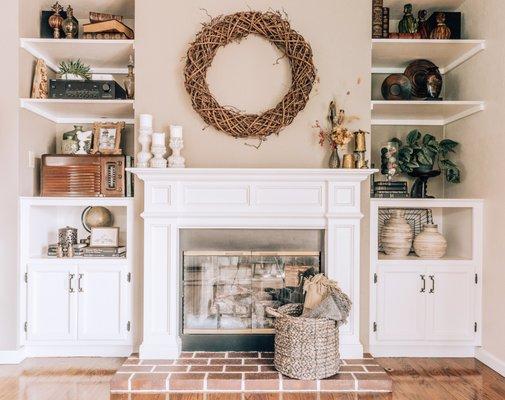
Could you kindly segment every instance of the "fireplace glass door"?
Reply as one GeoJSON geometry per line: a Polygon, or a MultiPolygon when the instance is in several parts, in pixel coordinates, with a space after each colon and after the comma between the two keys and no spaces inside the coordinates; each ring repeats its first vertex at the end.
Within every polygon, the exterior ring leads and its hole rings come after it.
{"type": "Polygon", "coordinates": [[[220,252],[184,251],[183,256],[183,334],[232,334],[273,333],[273,319],[264,312],[266,307],[278,307],[284,304],[302,302],[303,292],[301,285],[301,276],[311,268],[316,273],[320,273],[320,252],[220,252]]]}

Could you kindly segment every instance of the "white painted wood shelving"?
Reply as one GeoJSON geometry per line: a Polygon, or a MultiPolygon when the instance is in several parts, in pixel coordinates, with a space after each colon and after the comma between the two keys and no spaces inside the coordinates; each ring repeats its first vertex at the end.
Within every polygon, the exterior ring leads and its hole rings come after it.
{"type": "Polygon", "coordinates": [[[475,199],[372,199],[370,210],[370,337],[370,351],[375,356],[432,356],[474,357],[476,346],[481,344],[481,314],[482,280],[483,200],[475,199]],[[439,225],[439,231],[446,237],[448,244],[447,254],[444,258],[435,260],[422,259],[413,254],[400,259],[395,259],[378,252],[379,238],[379,210],[390,208],[427,208],[432,210],[434,222],[439,225]]]}
{"type": "Polygon", "coordinates": [[[124,121],[128,124],[134,124],[134,100],[94,100],[60,99],[36,99],[24,98],[19,100],[21,107],[37,114],[55,123],[66,123],[70,124],[75,123],[85,124],[99,121],[106,122],[124,121]]]}

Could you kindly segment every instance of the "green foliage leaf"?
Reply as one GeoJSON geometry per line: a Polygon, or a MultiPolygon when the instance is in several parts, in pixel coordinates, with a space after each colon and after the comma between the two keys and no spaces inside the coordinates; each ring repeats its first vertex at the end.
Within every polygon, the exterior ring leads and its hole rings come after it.
{"type": "Polygon", "coordinates": [[[449,139],[445,139],[441,141],[440,144],[441,151],[443,155],[447,155],[450,152],[455,152],[455,148],[459,145],[459,143],[449,139]]]}
{"type": "Polygon", "coordinates": [[[416,144],[421,138],[422,134],[418,131],[420,130],[412,130],[407,136],[407,143],[410,145],[416,144]]]}
{"type": "Polygon", "coordinates": [[[437,142],[436,141],[435,137],[430,134],[425,134],[425,136],[423,138],[422,143],[425,145],[427,145],[433,142],[437,142]]]}

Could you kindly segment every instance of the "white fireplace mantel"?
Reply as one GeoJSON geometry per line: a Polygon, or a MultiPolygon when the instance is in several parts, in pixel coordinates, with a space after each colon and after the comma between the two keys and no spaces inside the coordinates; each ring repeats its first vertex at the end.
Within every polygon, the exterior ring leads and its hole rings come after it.
{"type": "Polygon", "coordinates": [[[361,183],[377,170],[285,169],[134,169],[128,169],[144,182],[144,289],[143,342],[140,348],[140,358],[156,359],[177,357],[181,350],[179,305],[180,299],[179,230],[190,228],[310,229],[324,229],[326,244],[325,259],[326,275],[336,280],[353,301],[353,310],[347,324],[341,327],[341,354],[348,359],[362,357],[363,349],[359,339],[359,276],[360,254],[361,183]]]}

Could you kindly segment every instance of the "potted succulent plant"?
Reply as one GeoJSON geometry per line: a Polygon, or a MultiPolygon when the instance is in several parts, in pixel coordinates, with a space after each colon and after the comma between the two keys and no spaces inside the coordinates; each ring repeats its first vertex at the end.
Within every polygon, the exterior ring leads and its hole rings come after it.
{"type": "Polygon", "coordinates": [[[58,72],[61,79],[70,80],[87,80],[91,79],[90,67],[84,64],[79,60],[73,61],[75,60],[69,60],[68,62],[62,61],[59,66],[59,70],[58,72]]]}
{"type": "Polygon", "coordinates": [[[419,130],[413,130],[407,136],[405,145],[400,139],[395,138],[390,141],[397,143],[398,147],[398,167],[400,171],[413,177],[417,178],[411,190],[411,197],[432,197],[427,195],[427,182],[429,178],[437,176],[443,172],[448,183],[460,183],[460,169],[450,158],[451,153],[455,153],[455,149],[459,143],[449,139],[444,139],[438,142],[435,137],[428,133],[423,135],[419,130]]]}

